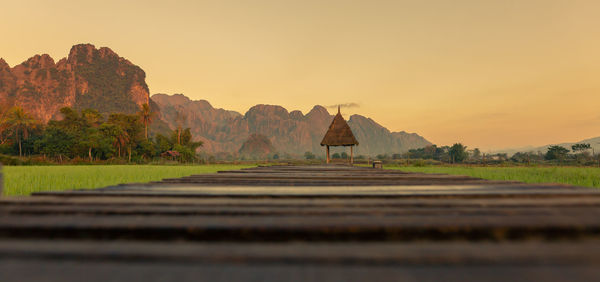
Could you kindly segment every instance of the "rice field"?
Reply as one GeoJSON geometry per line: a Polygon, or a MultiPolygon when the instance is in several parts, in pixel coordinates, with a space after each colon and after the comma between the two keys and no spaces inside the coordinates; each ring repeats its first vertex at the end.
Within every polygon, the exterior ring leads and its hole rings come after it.
{"type": "MultiPolygon", "coordinates": [[[[230,170],[246,168],[255,165],[206,165],[184,166],[134,165],[97,165],[89,166],[80,165],[76,166],[12,166],[4,167],[4,189],[3,194],[9,196],[20,196],[29,195],[34,192],[97,188],[124,183],[140,183],[160,180],[164,178],[171,178],[203,173],[212,173],[222,170],[230,170]]],[[[584,167],[478,167],[456,166],[428,166],[422,167],[406,166],[392,167],[388,166],[387,169],[397,169],[412,172],[435,173],[444,173],[456,175],[464,175],[493,180],[514,180],[529,183],[558,183],[600,188],[600,168],[584,167]]]]}
{"type": "Polygon", "coordinates": [[[232,170],[251,167],[255,165],[212,165],[178,166],[138,165],[80,165],[76,166],[5,166],[3,170],[4,176],[4,189],[3,194],[9,196],[18,196],[29,195],[34,192],[47,191],[55,191],[81,189],[90,189],[125,183],[139,183],[157,181],[166,178],[180,177],[203,173],[212,173],[222,170],[232,170]]]}
{"type": "Polygon", "coordinates": [[[527,183],[557,183],[600,188],[600,168],[592,167],[478,167],[456,166],[427,166],[423,167],[403,166],[398,167],[386,167],[390,169],[397,169],[410,172],[437,173],[443,173],[455,175],[464,175],[492,180],[508,180],[519,181],[527,183]]]}

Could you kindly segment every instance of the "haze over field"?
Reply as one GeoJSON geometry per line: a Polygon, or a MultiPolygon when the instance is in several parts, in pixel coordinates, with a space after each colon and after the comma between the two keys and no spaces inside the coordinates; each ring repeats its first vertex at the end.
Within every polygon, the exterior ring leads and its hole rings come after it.
{"type": "Polygon", "coordinates": [[[183,93],[194,100],[205,99],[217,107],[229,109],[243,113],[256,104],[274,104],[308,113],[315,104],[328,105],[349,104],[343,111],[346,117],[355,114],[371,117],[392,131],[416,132],[437,144],[462,142],[472,148],[491,149],[572,142],[600,135],[600,22],[598,1],[504,1],[273,1],[102,1],[23,1],[4,2],[0,25],[4,26],[0,55],[13,67],[35,54],[49,53],[53,58],[62,58],[72,45],[85,42],[109,47],[146,71],[150,93],[183,93]]]}

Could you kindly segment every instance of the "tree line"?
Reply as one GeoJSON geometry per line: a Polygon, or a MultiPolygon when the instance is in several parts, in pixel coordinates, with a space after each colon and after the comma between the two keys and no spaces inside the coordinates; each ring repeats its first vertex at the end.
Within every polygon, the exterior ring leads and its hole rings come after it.
{"type": "Polygon", "coordinates": [[[482,153],[479,148],[469,149],[464,145],[460,143],[456,143],[451,146],[442,146],[432,145],[416,149],[411,149],[407,152],[402,154],[393,154],[389,155],[385,154],[377,155],[377,159],[384,160],[402,160],[411,159],[432,160],[447,163],[469,163],[474,164],[491,163],[502,163],[507,162],[532,164],[530,163],[549,164],[572,165],[600,165],[600,155],[595,153],[590,144],[586,143],[574,144],[570,149],[557,145],[549,146],[546,152],[518,152],[509,157],[507,153],[500,153],[490,154],[482,153]]]}
{"type": "Polygon", "coordinates": [[[8,107],[0,107],[0,154],[19,156],[40,156],[44,159],[61,163],[69,159],[78,159],[90,161],[119,160],[130,162],[145,162],[161,157],[184,162],[194,161],[196,157],[196,149],[201,146],[203,142],[193,142],[190,128],[178,127],[167,134],[155,134],[152,138],[149,133],[149,128],[155,117],[148,104],[144,104],[136,114],[129,114],[115,113],[105,116],[92,109],[86,109],[78,111],[68,107],[60,109],[61,119],[49,121],[47,124],[43,124],[18,106],[8,107]]]}

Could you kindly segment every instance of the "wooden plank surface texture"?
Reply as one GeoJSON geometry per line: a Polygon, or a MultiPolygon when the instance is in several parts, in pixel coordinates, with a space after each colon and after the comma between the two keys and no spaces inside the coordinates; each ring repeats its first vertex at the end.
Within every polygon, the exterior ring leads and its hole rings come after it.
{"type": "Polygon", "coordinates": [[[541,281],[600,281],[600,190],[556,184],[526,184],[513,181],[491,181],[465,176],[413,173],[357,167],[332,165],[328,166],[272,166],[198,175],[143,184],[134,183],[89,190],[35,193],[32,197],[0,198],[0,281],[541,281]]]}

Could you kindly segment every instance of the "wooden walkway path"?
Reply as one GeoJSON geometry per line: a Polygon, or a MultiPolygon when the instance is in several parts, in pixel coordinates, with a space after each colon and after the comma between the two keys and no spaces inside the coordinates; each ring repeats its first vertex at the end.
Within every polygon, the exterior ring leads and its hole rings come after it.
{"type": "Polygon", "coordinates": [[[273,166],[199,175],[145,184],[128,184],[94,190],[38,193],[30,197],[0,199],[0,281],[424,281],[600,281],[600,190],[562,185],[531,185],[515,182],[489,181],[468,177],[437,174],[425,174],[342,166],[273,166]]]}

